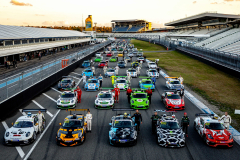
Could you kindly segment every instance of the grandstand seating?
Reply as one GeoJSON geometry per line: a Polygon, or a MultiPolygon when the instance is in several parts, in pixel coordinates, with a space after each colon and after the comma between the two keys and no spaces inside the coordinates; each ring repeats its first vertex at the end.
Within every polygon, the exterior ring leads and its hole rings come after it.
{"type": "Polygon", "coordinates": [[[114,32],[127,32],[127,31],[129,27],[115,27],[113,31],[114,32]]]}
{"type": "Polygon", "coordinates": [[[226,46],[219,49],[221,51],[227,52],[240,54],[240,38],[239,40],[226,46]]]}
{"type": "Polygon", "coordinates": [[[144,26],[134,26],[130,28],[127,32],[137,32],[142,29],[143,29],[144,26]]]}

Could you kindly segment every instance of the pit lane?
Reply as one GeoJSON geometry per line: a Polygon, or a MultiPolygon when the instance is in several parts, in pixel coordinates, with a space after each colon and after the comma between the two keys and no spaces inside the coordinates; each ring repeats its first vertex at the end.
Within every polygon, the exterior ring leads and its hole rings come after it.
{"type": "MultiPolygon", "coordinates": [[[[35,98],[22,108],[30,108],[39,109],[39,106],[34,103],[34,101],[49,111],[53,116],[58,113],[56,117],[52,122],[48,129],[34,149],[28,159],[101,159],[168,159],[175,160],[183,159],[187,160],[194,159],[230,159],[235,160],[239,159],[240,147],[236,142],[233,148],[227,149],[208,147],[193,128],[193,121],[195,117],[195,113],[200,113],[201,111],[185,98],[185,105],[186,109],[183,111],[178,111],[175,115],[180,120],[184,112],[187,112],[190,119],[189,136],[186,140],[186,147],[180,148],[164,148],[157,145],[156,136],[151,134],[151,123],[150,119],[154,109],[159,109],[166,110],[163,104],[160,100],[160,96],[166,88],[165,85],[165,79],[160,76],[156,83],[156,89],[152,97],[152,103],[148,110],[139,110],[143,118],[143,122],[140,133],[138,136],[138,142],[136,146],[130,147],[113,147],[108,144],[108,139],[109,123],[112,116],[116,114],[110,110],[98,110],[94,108],[94,101],[98,92],[88,92],[84,91],[82,81],[79,85],[83,92],[82,97],[82,101],[76,108],[90,108],[93,117],[92,122],[92,132],[87,134],[86,141],[81,146],[71,147],[65,147],[57,146],[55,138],[59,125],[69,113],[62,109],[59,113],[55,102],[60,94],[57,90],[57,84],[56,84],[35,98]]],[[[0,145],[0,153],[1,159],[22,159],[15,147],[0,145]]],[[[130,108],[130,106],[127,102],[126,92],[121,92],[119,97],[121,102],[115,104],[115,107],[120,108],[130,108]]],[[[14,115],[6,119],[6,124],[10,127],[12,122],[14,122],[23,113],[17,111],[14,115]]],[[[79,82],[80,76],[76,74],[81,74],[84,68],[77,68],[73,73],[68,74],[75,77],[75,81],[79,82]]],[[[103,87],[108,89],[112,87],[110,78],[103,78],[103,87]]],[[[36,142],[33,144],[21,147],[25,157],[32,148],[36,142]]],[[[126,76],[126,69],[131,66],[128,62],[127,67],[119,70],[119,76],[126,76]]],[[[133,78],[131,82],[133,88],[137,88],[138,84],[139,78],[133,78]]],[[[144,62],[141,72],[141,76],[146,76],[147,65],[144,62]]],[[[48,123],[52,120],[53,117],[46,113],[44,114],[48,123]]],[[[96,68],[96,75],[103,74],[103,68],[96,68]]],[[[4,135],[5,130],[2,124],[0,127],[0,135],[4,135]]],[[[115,67],[118,62],[109,62],[109,67],[115,67]]],[[[97,63],[94,63],[95,67],[97,67],[97,63]]],[[[122,60],[121,56],[118,60],[122,60]]],[[[136,60],[135,56],[132,60],[136,60]]],[[[104,60],[106,57],[104,54],[104,60]]]]}

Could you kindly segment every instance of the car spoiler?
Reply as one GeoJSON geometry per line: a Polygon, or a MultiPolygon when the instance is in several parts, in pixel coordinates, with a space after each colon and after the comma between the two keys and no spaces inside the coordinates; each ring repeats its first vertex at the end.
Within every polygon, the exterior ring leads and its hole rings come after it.
{"type": "Polygon", "coordinates": [[[116,111],[116,116],[117,115],[120,115],[118,114],[117,113],[117,111],[130,111],[130,116],[131,114],[131,112],[136,110],[135,109],[125,108],[113,108],[112,111],[116,111]]]}
{"type": "Polygon", "coordinates": [[[213,116],[214,118],[214,114],[201,113],[199,113],[195,114],[196,117],[201,116],[213,116]]]}
{"type": "Polygon", "coordinates": [[[47,112],[47,109],[22,109],[22,112],[38,112],[39,111],[43,112],[47,112]]]}
{"type": "Polygon", "coordinates": [[[70,116],[72,113],[72,111],[85,111],[83,112],[88,111],[90,111],[90,109],[68,109],[65,111],[70,111],[70,116]]]}

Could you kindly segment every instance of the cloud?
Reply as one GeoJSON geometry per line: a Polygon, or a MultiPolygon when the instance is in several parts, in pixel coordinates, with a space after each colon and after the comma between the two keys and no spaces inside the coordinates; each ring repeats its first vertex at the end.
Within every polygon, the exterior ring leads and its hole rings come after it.
{"type": "Polygon", "coordinates": [[[198,1],[193,1],[193,4],[196,4],[197,2],[198,1]]]}
{"type": "MultiPolygon", "coordinates": [[[[235,0],[223,0],[229,2],[233,1],[235,0]]],[[[237,1],[238,0],[236,0],[236,1],[237,1]]]]}
{"type": "Polygon", "coordinates": [[[210,4],[218,4],[218,2],[213,2],[210,4]]]}
{"type": "Polygon", "coordinates": [[[49,21],[45,21],[41,24],[48,26],[69,26],[66,21],[55,21],[57,22],[49,21]]]}
{"type": "Polygon", "coordinates": [[[28,24],[30,23],[24,22],[22,23],[24,24],[28,24]]]}
{"type": "Polygon", "coordinates": [[[39,14],[35,14],[35,16],[44,16],[46,15],[39,14]]]}
{"type": "Polygon", "coordinates": [[[32,4],[27,3],[19,2],[16,0],[12,0],[9,2],[13,4],[11,5],[24,6],[32,6],[32,4]]]}

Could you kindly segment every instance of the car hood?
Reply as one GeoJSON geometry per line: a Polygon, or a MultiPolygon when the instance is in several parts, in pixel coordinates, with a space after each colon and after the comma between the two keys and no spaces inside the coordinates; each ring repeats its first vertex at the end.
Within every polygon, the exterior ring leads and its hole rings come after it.
{"type": "Polygon", "coordinates": [[[31,132],[29,133],[33,133],[34,129],[33,127],[23,128],[17,128],[11,127],[10,129],[5,132],[9,132],[10,133],[9,136],[10,138],[15,139],[21,139],[26,137],[26,133],[31,132]],[[14,136],[14,135],[18,135],[19,136],[14,136]]]}
{"type": "Polygon", "coordinates": [[[168,102],[169,100],[171,104],[176,105],[180,105],[181,103],[181,99],[168,99],[168,102]]]}
{"type": "Polygon", "coordinates": [[[216,130],[208,129],[206,133],[207,134],[211,134],[212,137],[216,140],[228,140],[230,135],[231,135],[226,129],[224,130],[216,130]]]}
{"type": "Polygon", "coordinates": [[[157,132],[161,133],[162,135],[163,133],[163,137],[166,138],[170,138],[174,137],[177,138],[181,138],[179,136],[184,133],[182,131],[179,127],[179,129],[168,129],[158,128],[157,132]]]}

